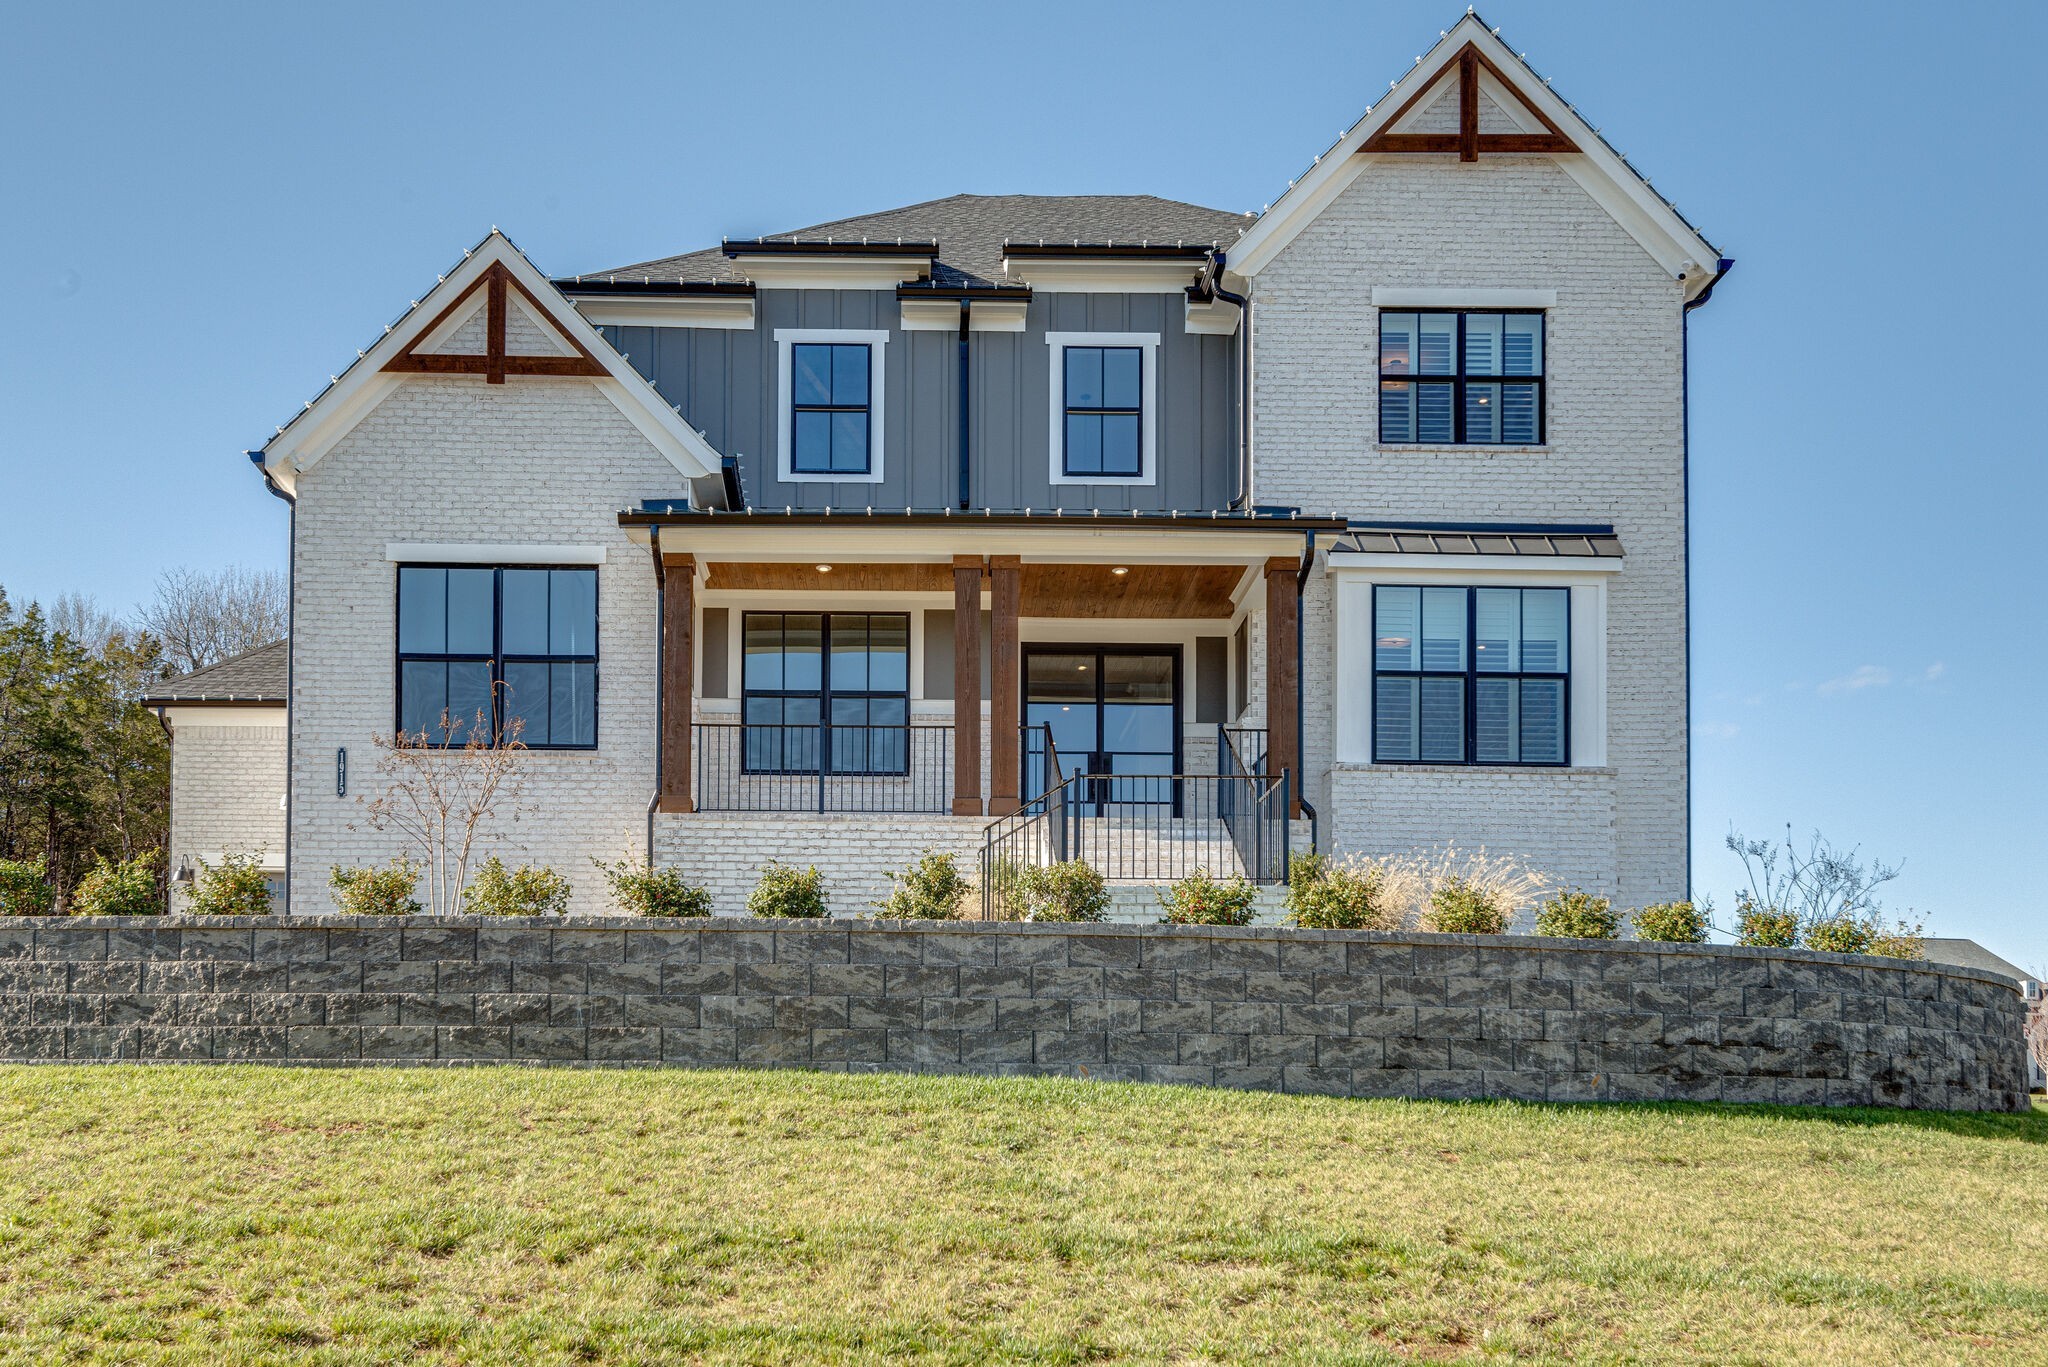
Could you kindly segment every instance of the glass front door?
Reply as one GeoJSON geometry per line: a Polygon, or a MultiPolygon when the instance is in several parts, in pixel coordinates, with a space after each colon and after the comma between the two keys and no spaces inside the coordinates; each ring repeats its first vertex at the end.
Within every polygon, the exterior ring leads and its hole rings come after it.
{"type": "MultiPolygon", "coordinates": [[[[1113,805],[1174,802],[1176,786],[1168,778],[1180,771],[1179,649],[1171,647],[1029,646],[1025,647],[1024,710],[1027,726],[1049,726],[1061,769],[1057,779],[1092,776],[1076,788],[1076,798],[1095,813],[1113,805]]],[[[1049,788],[1041,745],[1027,745],[1025,780],[1030,794],[1049,788]]]]}

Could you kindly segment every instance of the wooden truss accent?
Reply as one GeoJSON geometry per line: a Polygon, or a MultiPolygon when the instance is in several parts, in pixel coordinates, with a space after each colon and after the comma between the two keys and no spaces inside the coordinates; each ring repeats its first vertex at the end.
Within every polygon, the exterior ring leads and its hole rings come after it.
{"type": "Polygon", "coordinates": [[[1581,149],[1554,121],[1521,96],[1518,88],[1476,45],[1469,43],[1426,84],[1409,97],[1386,122],[1386,129],[1395,126],[1455,70],[1460,84],[1460,131],[1456,133],[1402,133],[1382,131],[1369,138],[1359,149],[1360,154],[1409,153],[1457,153],[1461,161],[1476,161],[1481,153],[1578,153],[1581,149]],[[1542,133],[1481,133],[1479,129],[1479,72],[1482,68],[1517,97],[1517,101],[1549,131],[1542,133]]]}
{"type": "Polygon", "coordinates": [[[553,312],[530,292],[501,262],[493,262],[472,286],[440,312],[404,348],[381,367],[385,372],[439,374],[484,374],[488,383],[503,384],[508,375],[604,378],[609,373],[575,337],[559,327],[557,332],[578,354],[574,356],[508,355],[506,350],[508,287],[518,292],[542,317],[553,318],[553,312]],[[416,350],[421,340],[430,335],[480,289],[486,291],[487,351],[483,354],[420,353],[416,350]]]}

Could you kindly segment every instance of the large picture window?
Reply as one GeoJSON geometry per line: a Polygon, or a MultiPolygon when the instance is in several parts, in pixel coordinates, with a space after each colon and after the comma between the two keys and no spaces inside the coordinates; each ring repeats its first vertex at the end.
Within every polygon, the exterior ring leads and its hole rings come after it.
{"type": "Polygon", "coordinates": [[[1382,763],[1565,765],[1569,756],[1569,589],[1383,586],[1373,589],[1373,758],[1382,763]]]}
{"type": "Polygon", "coordinates": [[[1545,316],[1540,312],[1455,312],[1385,311],[1380,314],[1380,441],[1389,443],[1452,444],[1538,444],[1544,441],[1545,316]]]}
{"type": "Polygon", "coordinates": [[[597,572],[592,568],[405,566],[398,569],[398,728],[446,744],[464,744],[480,713],[496,732],[517,733],[522,744],[535,749],[594,748],[596,744],[597,632],[597,572]]]}
{"type": "Polygon", "coordinates": [[[748,613],[743,619],[744,770],[753,773],[799,773],[900,774],[907,772],[908,729],[909,623],[908,614],[748,613]]]}

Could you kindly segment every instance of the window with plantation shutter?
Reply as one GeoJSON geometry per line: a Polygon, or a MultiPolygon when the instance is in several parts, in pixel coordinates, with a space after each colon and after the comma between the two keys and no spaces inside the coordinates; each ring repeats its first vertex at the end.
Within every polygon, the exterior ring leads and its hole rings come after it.
{"type": "Polygon", "coordinates": [[[1389,311],[1380,313],[1379,409],[1381,442],[1435,445],[1478,444],[1536,445],[1544,441],[1544,315],[1540,312],[1389,311]]]}
{"type": "Polygon", "coordinates": [[[1562,588],[1499,588],[1380,585],[1373,594],[1373,757],[1375,762],[1528,765],[1563,765],[1569,762],[1569,590],[1562,588]]]}

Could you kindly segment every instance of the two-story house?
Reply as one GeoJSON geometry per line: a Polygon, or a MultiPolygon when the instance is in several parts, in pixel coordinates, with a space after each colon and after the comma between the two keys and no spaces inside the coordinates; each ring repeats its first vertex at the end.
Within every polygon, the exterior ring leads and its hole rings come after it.
{"type": "Polygon", "coordinates": [[[763,862],[818,863],[841,913],[860,912],[924,848],[1015,858],[1083,857],[1137,884],[1201,867],[1278,880],[1290,851],[1395,852],[1452,841],[1518,853],[1560,879],[1641,904],[1687,891],[1686,317],[1731,265],[1484,24],[1469,15],[1259,215],[1240,215],[1147,196],[960,196],[554,280],[493,231],[252,457],[291,510],[292,629],[284,727],[290,909],[327,910],[329,866],[382,862],[400,845],[365,826],[359,801],[375,782],[372,737],[485,713],[520,727],[524,804],[485,832],[489,850],[568,873],[581,911],[606,910],[591,859],[643,858],[680,868],[735,912],[763,862]]]}

